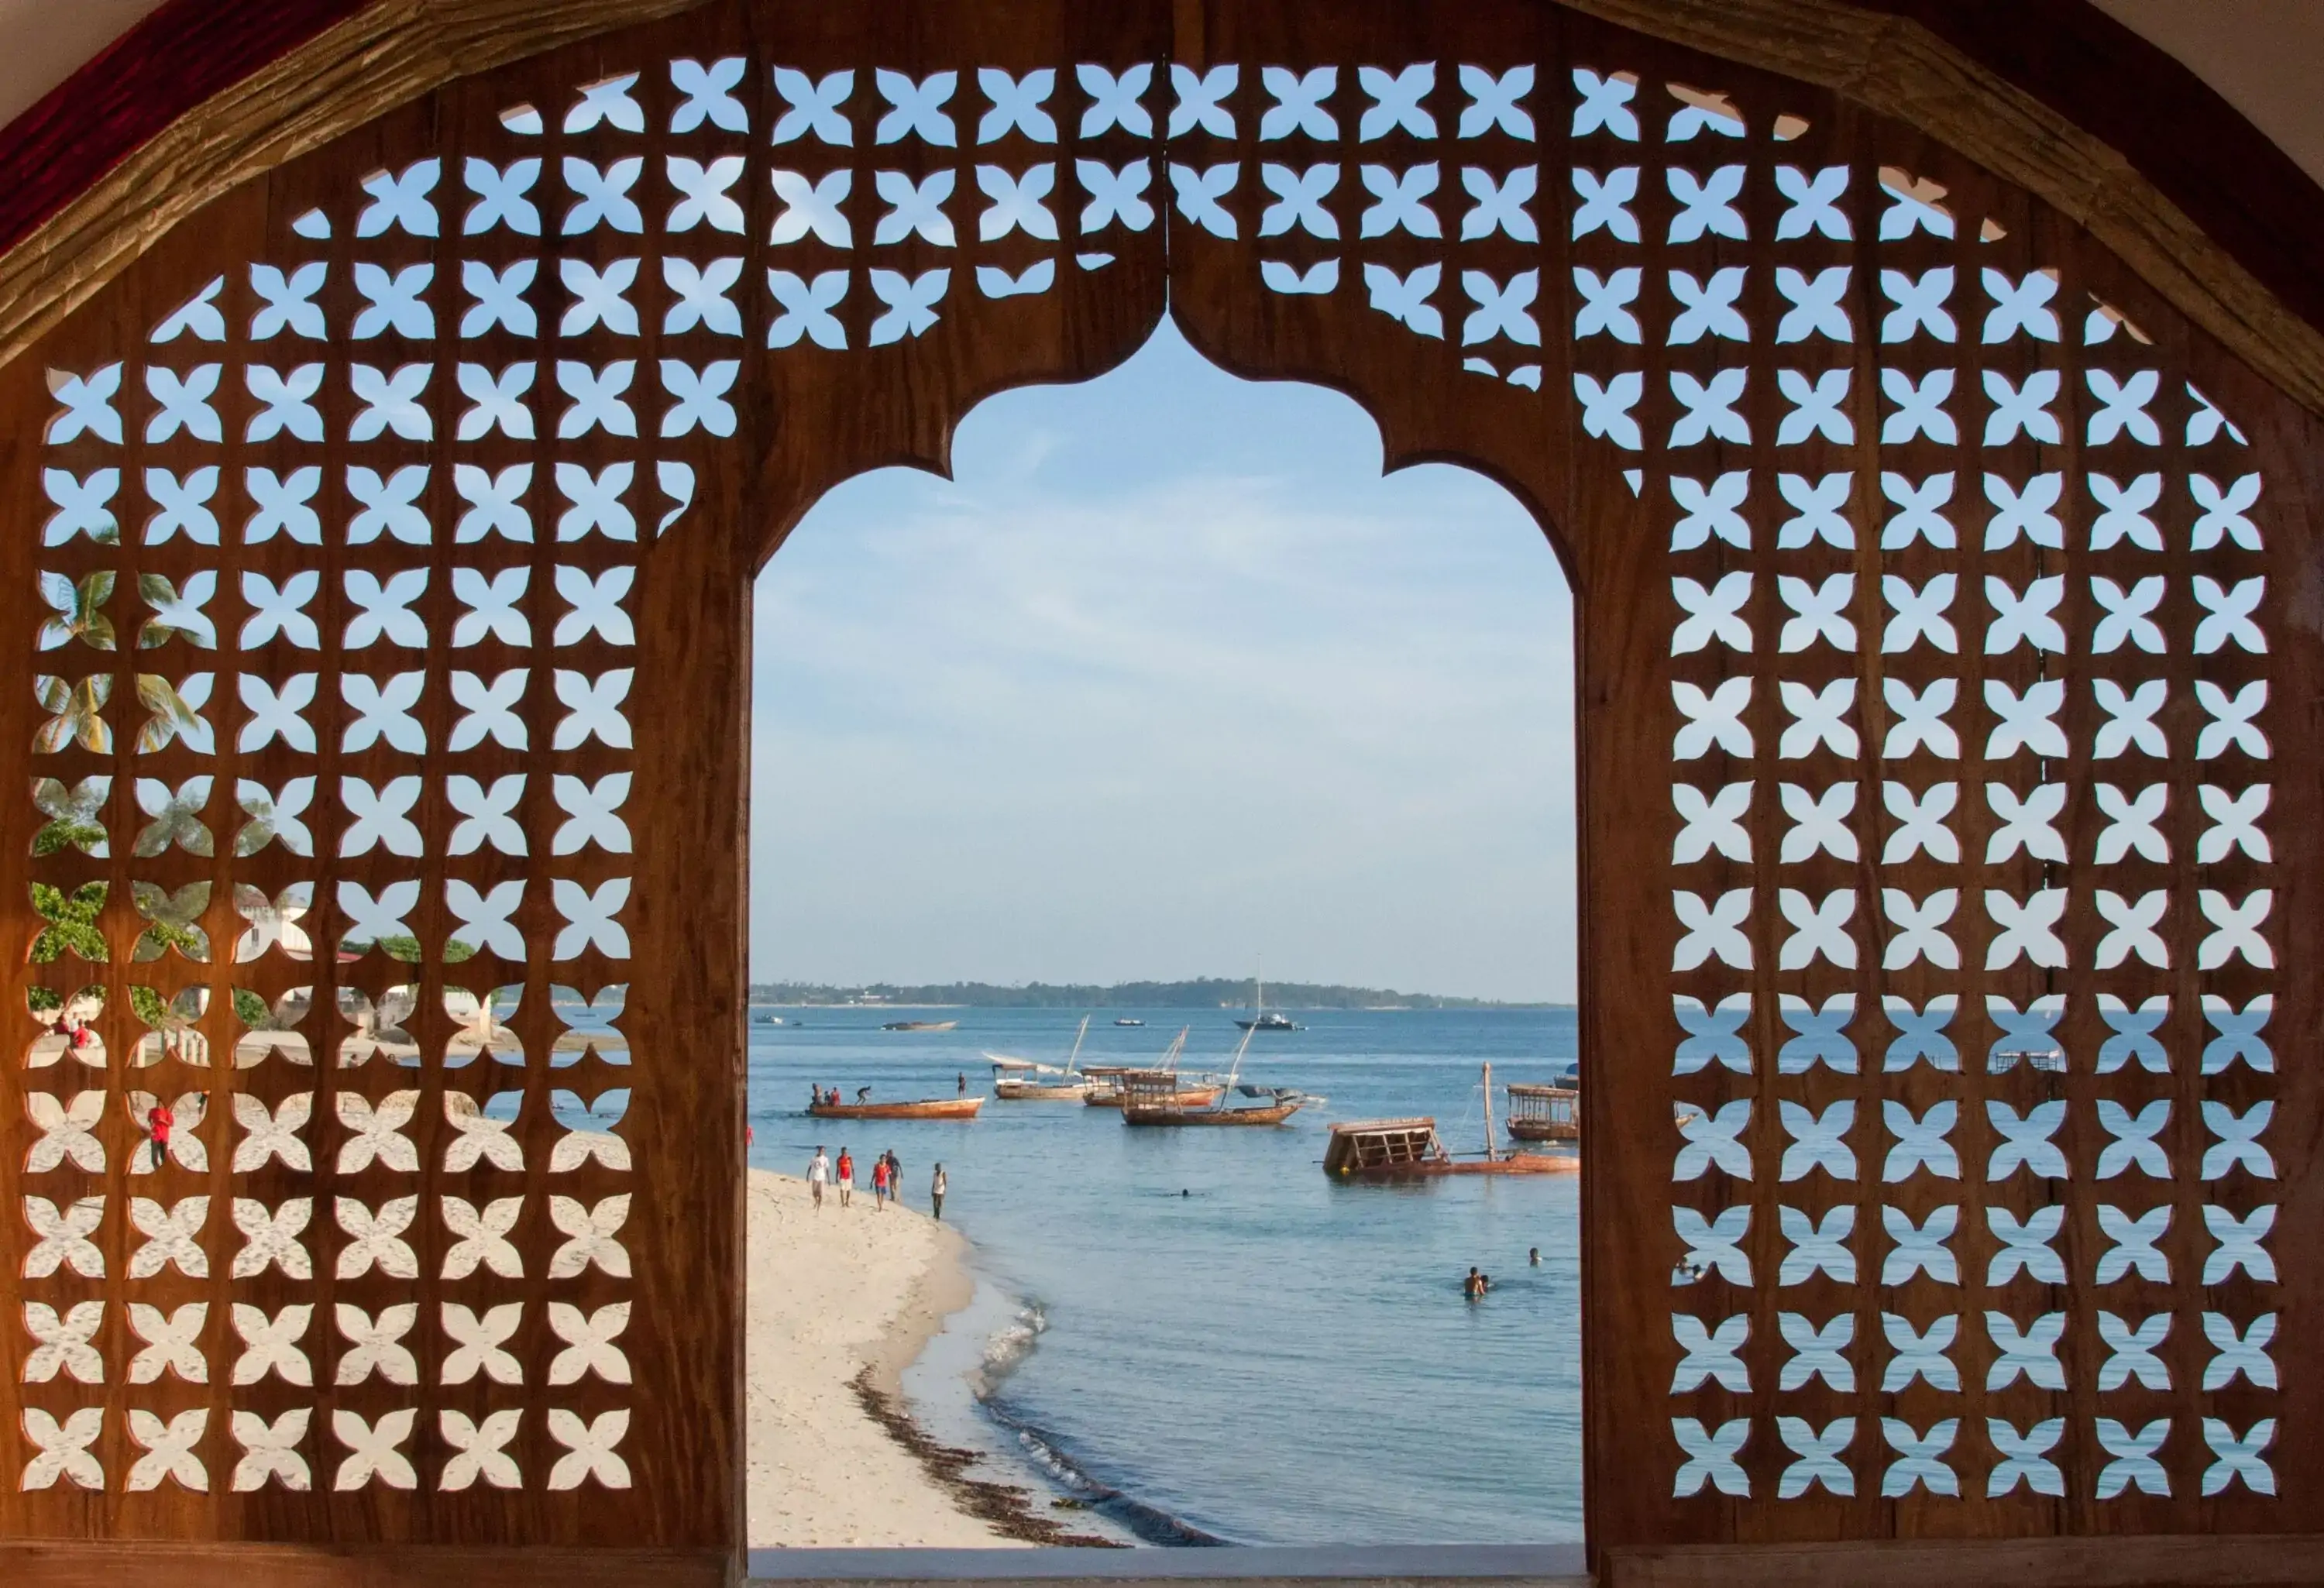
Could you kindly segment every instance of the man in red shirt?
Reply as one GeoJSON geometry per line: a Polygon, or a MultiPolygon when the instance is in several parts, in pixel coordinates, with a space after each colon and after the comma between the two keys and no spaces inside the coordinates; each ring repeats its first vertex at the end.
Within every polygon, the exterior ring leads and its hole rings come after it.
{"type": "Polygon", "coordinates": [[[170,1135],[174,1122],[173,1113],[165,1103],[157,1103],[148,1113],[146,1121],[150,1133],[152,1168],[157,1172],[163,1167],[168,1157],[170,1135]]]}

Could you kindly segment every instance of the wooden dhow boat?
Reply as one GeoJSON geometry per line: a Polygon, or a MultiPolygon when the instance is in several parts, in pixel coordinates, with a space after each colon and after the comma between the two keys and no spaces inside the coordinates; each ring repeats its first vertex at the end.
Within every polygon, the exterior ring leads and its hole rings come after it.
{"type": "Polygon", "coordinates": [[[1075,1068],[1078,1054],[1091,1020],[1085,1014],[1081,1022],[1066,1066],[1061,1068],[987,1050],[982,1057],[991,1063],[994,1072],[993,1095],[1001,1101],[1081,1101],[1087,1097],[1093,1084],[1075,1068]],[[1037,1078],[1043,1076],[1061,1077],[1052,1082],[1037,1078]]]}
{"type": "Polygon", "coordinates": [[[908,1119],[973,1120],[985,1099],[981,1095],[927,1099],[912,1101],[840,1103],[816,1102],[807,1112],[811,1117],[862,1120],[903,1120],[908,1119]]]}
{"type": "Polygon", "coordinates": [[[1579,1113],[1580,1094],[1578,1089],[1552,1085],[1512,1083],[1505,1088],[1509,1110],[1506,1128],[1510,1138],[1529,1141],[1579,1142],[1581,1131],[1579,1113]]]}
{"type": "Polygon", "coordinates": [[[1204,1107],[1216,1103],[1224,1094],[1224,1086],[1206,1077],[1185,1077],[1179,1074],[1177,1065],[1190,1028],[1183,1028],[1167,1049],[1160,1065],[1148,1068],[1089,1066],[1083,1073],[1096,1082],[1084,1101],[1090,1106],[1121,1108],[1134,1083],[1148,1101],[1179,1107],[1204,1107]]]}
{"type": "Polygon", "coordinates": [[[1126,1125],[1156,1127],[1270,1126],[1282,1124],[1309,1100],[1298,1094],[1248,1088],[1270,1098],[1271,1102],[1236,1108],[1224,1101],[1228,1091],[1233,1088],[1254,1028],[1247,1023],[1225,1082],[1210,1103],[1188,1104],[1175,1101],[1179,1094],[1175,1072],[1148,1072],[1125,1076],[1121,1110],[1126,1125]]]}
{"type": "Polygon", "coordinates": [[[1581,1164],[1577,1153],[1499,1151],[1493,1137],[1490,1064],[1483,1066],[1485,1149],[1481,1158],[1455,1158],[1440,1140],[1433,1117],[1333,1122],[1323,1166],[1327,1176],[1334,1179],[1371,1183],[1456,1176],[1508,1176],[1576,1173],[1581,1164]]]}

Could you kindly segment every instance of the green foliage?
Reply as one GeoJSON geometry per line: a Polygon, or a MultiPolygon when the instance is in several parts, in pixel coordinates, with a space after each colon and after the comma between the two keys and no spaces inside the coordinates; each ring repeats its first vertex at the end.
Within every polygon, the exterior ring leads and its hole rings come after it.
{"type": "Polygon", "coordinates": [[[202,961],[208,957],[207,935],[157,919],[149,922],[141,937],[140,947],[149,943],[156,946],[152,955],[139,957],[158,957],[163,948],[173,947],[189,959],[202,961]]]}
{"type": "Polygon", "coordinates": [[[50,823],[37,832],[32,844],[32,854],[37,857],[44,857],[57,853],[69,846],[77,846],[89,851],[107,841],[107,831],[99,824],[59,819],[50,823]]]}
{"type": "Polygon", "coordinates": [[[152,988],[133,984],[129,989],[129,1001],[133,1013],[148,1027],[157,1030],[167,1029],[172,1022],[172,1013],[169,1002],[152,988]]]}
{"type": "Polygon", "coordinates": [[[36,914],[47,923],[35,938],[29,957],[33,965],[51,964],[68,950],[84,960],[103,963],[110,957],[105,937],[95,924],[106,901],[107,885],[100,881],[85,883],[69,894],[50,884],[31,884],[32,901],[36,914]]]}
{"type": "Polygon", "coordinates": [[[232,991],[232,1005],[236,1018],[247,1028],[254,1029],[263,1028],[272,1018],[272,1011],[264,999],[248,990],[237,988],[232,991]]]}
{"type": "MultiPolygon", "coordinates": [[[[422,957],[421,945],[415,936],[391,933],[381,937],[363,947],[375,947],[394,960],[407,964],[419,964],[422,957]]],[[[473,957],[477,951],[475,946],[456,940],[447,942],[441,962],[447,965],[462,963],[473,957]]],[[[359,946],[351,941],[348,947],[359,946]]]]}

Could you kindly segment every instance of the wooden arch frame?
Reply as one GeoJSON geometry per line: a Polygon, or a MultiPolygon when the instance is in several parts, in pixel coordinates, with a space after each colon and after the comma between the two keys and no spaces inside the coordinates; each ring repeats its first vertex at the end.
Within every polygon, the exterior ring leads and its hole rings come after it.
{"type": "MultiPolygon", "coordinates": [[[[2301,1064],[2319,1028],[2317,993],[2268,974],[2316,948],[2312,333],[2275,309],[2164,204],[2117,173],[2114,203],[2060,208],[2072,183],[2036,169],[2043,198],[2002,183],[1929,134],[1760,67],[1700,54],[1666,40],[1708,25],[1684,7],[1589,5],[1643,32],[1547,5],[1428,16],[1386,5],[1129,10],[1098,20],[1059,4],[1011,11],[1003,25],[939,6],[872,19],[789,14],[739,1],[604,7],[544,23],[529,7],[483,5],[434,34],[392,6],[362,14],[318,57],[289,56],[227,121],[171,146],[199,155],[195,177],[150,156],[21,249],[2,485],[23,511],[0,629],[43,680],[0,697],[0,755],[35,744],[19,783],[50,778],[42,843],[0,858],[0,897],[87,898],[88,919],[11,908],[36,959],[12,973],[11,998],[34,985],[71,992],[43,966],[69,964],[95,935],[89,974],[109,995],[89,1024],[109,1062],[22,1020],[6,1093],[23,1153],[0,1165],[0,1192],[25,1222],[11,1229],[0,1306],[53,1309],[5,1339],[0,1366],[45,1425],[15,1430],[18,1491],[0,1496],[0,1518],[22,1537],[384,1551],[400,1568],[441,1548],[525,1576],[571,1561],[489,1553],[512,1545],[577,1545],[641,1552],[591,1557],[603,1569],[731,1572],[740,1530],[733,1315],[704,1316],[703,1271],[733,1271],[739,1049],[744,577],[834,482],[897,462],[941,466],[954,423],[975,400],[1026,380],[1085,379],[1128,355],[1167,300],[1196,346],[1237,372],[1350,391],[1380,423],[1389,463],[1457,458],[1516,489],[1551,530],[1582,602],[1586,1043],[1601,1082],[1591,1094],[1587,1183],[1591,1542],[1614,1573],[1645,1580],[1794,1580],[1898,1564],[1950,1580],[2134,1580],[2175,1539],[2209,1539],[2188,1572],[2297,1569],[2311,1558],[2313,1362],[2289,1339],[2254,1373],[2207,1385],[2220,1362],[2247,1362],[2261,1314],[2294,1316],[2323,1271],[2312,1255],[2315,1079],[2301,1064]],[[845,195],[808,202],[793,188],[794,236],[771,243],[780,193],[765,135],[788,111],[769,66],[831,71],[1240,66],[1209,125],[1198,104],[1185,128],[1158,81],[1142,97],[1152,129],[1079,117],[1102,97],[1065,80],[1053,89],[1057,163],[1148,162],[1147,222],[1124,189],[1101,248],[1071,228],[1047,248],[1028,235],[947,241],[908,226],[899,239],[862,241],[884,219],[876,179],[902,172],[917,194],[946,171],[964,181],[980,161],[962,132],[975,101],[963,86],[953,141],[884,141],[868,82],[850,107],[853,137],[792,139],[845,195]],[[663,237],[693,286],[716,263],[705,238],[750,267],[726,284],[740,312],[739,379],[712,391],[715,328],[670,277],[632,277],[655,318],[625,331],[604,314],[556,334],[575,374],[517,434],[521,361],[547,394],[549,361],[507,320],[472,332],[474,360],[446,348],[438,375],[404,383],[491,296],[455,289],[453,265],[483,263],[496,286],[528,258],[586,265],[592,292],[644,247],[627,236],[663,237]],[[2012,711],[1975,718],[1984,766],[2019,808],[2055,786],[2061,860],[1967,817],[1953,836],[1985,859],[1897,845],[1870,807],[1874,783],[1925,810],[1937,742],[1895,746],[1912,713],[1871,704],[1889,683],[1923,709],[1940,685],[2004,690],[2012,711]],[[1524,226],[1362,236],[1370,201],[1347,178],[1370,157],[1397,183],[1477,139],[1493,203],[1511,201],[1506,178],[1536,167],[1524,226]],[[256,1340],[229,1307],[280,1329],[286,1307],[364,1309],[337,1337],[307,1317],[309,1371],[342,1368],[393,1297],[414,1292],[421,1310],[410,1386],[376,1364],[349,1380],[234,1384],[256,1340]],[[634,228],[599,193],[627,152],[678,156],[683,132],[741,163],[731,245],[703,199],[692,237],[660,211],[634,228]],[[450,866],[485,787],[551,770],[602,790],[622,778],[631,847],[556,846],[572,819],[545,788],[503,807],[530,847],[450,866]],[[1337,66],[1329,136],[1301,147],[1303,172],[1338,146],[1346,170],[1306,200],[1265,180],[1269,106],[1297,96],[1261,88],[1259,68],[1337,66]],[[453,217],[487,192],[411,174],[447,152],[486,158],[498,183],[535,148],[589,166],[560,189],[539,176],[534,232],[454,230],[453,217]],[[1998,605],[1979,653],[1922,634],[1873,650],[1869,636],[1894,628],[1907,603],[1882,604],[1881,581],[1904,579],[1923,612],[1936,581],[2000,580],[2019,632],[2001,644],[1998,605]],[[1929,922],[1936,900],[1975,874],[1990,928],[1891,965],[1871,901],[1894,891],[1929,922]],[[2199,816],[2200,762],[2249,757],[2275,791],[2264,830],[2199,860],[2224,823],[2199,816]],[[2164,745],[2153,768],[2169,817],[2145,817],[2160,855],[2088,795],[2149,725],[2164,745]],[[204,658],[190,579],[225,570],[265,581],[210,597],[264,687],[232,710],[204,658]],[[136,1093],[208,1097],[198,1163],[185,1152],[140,1179],[136,1093]],[[1995,1210],[2022,1234],[2048,1205],[2070,1228],[2040,1300],[2014,1290],[2040,1277],[1972,1220],[1957,1251],[1936,1222],[1995,1210]],[[194,1353],[211,1365],[208,1384],[137,1376],[161,1325],[129,1308],[204,1306],[194,1353]],[[1780,780],[1856,778],[1864,796],[1849,818],[1795,859],[1791,835],[1813,823],[1772,797],[1780,780]],[[741,59],[749,69],[730,85],[741,126],[680,112],[669,61],[741,59]],[[2004,1362],[2021,1354],[1945,1291],[1945,1284],[1999,1301],[2015,1327],[2055,1312],[2063,1341],[2048,1370],[2004,1362]],[[1802,1353],[1784,1319],[1854,1323],[1852,1375],[1777,1388],[1802,1353]],[[1925,411],[1930,381],[1973,370],[2009,386],[2009,404],[1974,399],[1966,382],[1954,408],[1982,442],[1891,422],[1925,411]],[[249,1097],[279,1137],[285,1107],[309,1099],[309,1160],[237,1161],[252,1129],[227,1104],[249,1097]],[[1962,453],[2008,488],[2008,513],[1937,513],[1929,484],[1962,453]],[[1819,1193],[1814,1242],[1790,1235],[1794,1148],[1851,1168],[1847,1196],[1819,1193]],[[2048,338],[2028,328],[2040,292],[2000,336],[1973,344],[1961,326],[1990,325],[2010,293],[1964,284],[1990,265],[2016,291],[2056,271],[2048,338]],[[619,1161],[580,1140],[558,1099],[634,1092],[619,1161]],[[32,1364],[73,1307],[99,1303],[88,1337],[106,1371],[92,1383],[32,1364]],[[1581,186],[1561,186],[1568,166],[1587,169],[1600,196],[1623,162],[1649,176],[1632,215],[1582,226],[1581,186]],[[605,1360],[571,1331],[633,1306],[624,1378],[553,1365],[576,1350],[605,1360]],[[251,738],[244,717],[278,712],[303,677],[340,684],[318,695],[300,750],[251,738]],[[1843,177],[1830,223],[1784,237],[1789,213],[1809,205],[1773,180],[1775,166],[1843,177]],[[2016,1063],[2015,1018],[2057,996],[2064,1069],[2016,1063]],[[501,1337],[521,1393],[466,1361],[480,1314],[507,1296],[521,1308],[501,1337]],[[1958,276],[1947,337],[1874,275],[1958,276]],[[283,843],[284,778],[311,764],[326,781],[302,855],[283,843]],[[135,197],[184,180],[203,226],[139,227],[123,212],[135,197]],[[2095,580],[2119,599],[2159,577],[2155,645],[2130,620],[2105,644],[2095,580]],[[1858,272],[1826,306],[1851,327],[1843,341],[1801,297],[1778,294],[1776,272],[1858,272]],[[2060,1176],[1966,1105],[2005,1107],[2020,1131],[2051,1102],[2060,1176]],[[592,1000],[619,984],[623,1058],[588,1039],[564,987],[592,1000]],[[2098,1185],[2134,1171],[2167,1187],[2141,1202],[2136,1219],[2165,1215],[2142,1246],[2098,1185]],[[1784,383],[1800,364],[1786,349],[1820,335],[1840,394],[1811,402],[1784,383]],[[2176,1326],[2144,1349],[2166,1389],[2101,1321],[2137,1304],[2176,1326]],[[303,666],[280,613],[292,580],[324,575],[303,666]],[[290,387],[297,309],[309,300],[324,327],[313,388],[290,387]],[[521,989],[463,1050],[475,1006],[445,1002],[489,967],[492,986],[521,989]],[[318,64],[348,68],[364,40],[400,64],[355,98],[318,64]],[[2057,771],[2024,784],[2042,730],[2023,708],[2053,682],[2057,771]],[[2106,477],[2041,528],[2033,477],[2106,477]],[[2046,374],[2052,434],[1993,430],[2046,374]],[[308,531],[284,495],[309,443],[324,475],[308,531]],[[631,409],[609,383],[616,364],[676,359],[631,409]],[[2116,697],[2159,684],[2164,704],[2130,716],[2064,684],[2116,685],[2116,697]],[[502,1149],[476,1140],[478,1104],[510,1094],[516,1119],[502,1149]],[[438,785],[428,752],[482,752],[466,795],[438,785]],[[1590,305],[1636,259],[1654,266],[1585,334],[1590,305]],[[2001,1418],[2015,1440],[1937,1430],[1961,1406],[2001,1418]],[[1784,685],[1865,702],[1854,721],[1794,702],[1784,685]],[[253,1232],[294,1216],[308,1273],[253,1232]],[[303,922],[344,956],[286,956],[284,928],[303,922]],[[2103,1001],[2162,1011],[2145,1048],[2103,1001]],[[2168,379],[2136,403],[2149,442],[2119,402],[2150,365],[2168,379]],[[406,775],[409,838],[382,814],[389,785],[406,775]],[[2111,962],[2122,911],[2163,899],[2111,962]],[[1946,1250],[1859,1286],[1853,1266],[1946,1250]],[[179,974],[211,990],[149,1020],[179,974]],[[217,508],[193,478],[216,457],[230,471],[217,508]],[[363,651],[403,645],[421,665],[383,672],[363,651]],[[427,575],[401,605],[417,641],[401,641],[388,586],[427,575]],[[850,249],[900,267],[886,289],[855,268],[850,249]],[[388,1421],[413,1401],[439,1419],[392,1437],[388,1421]],[[621,674],[619,726],[605,733],[596,695],[621,674]],[[301,300],[286,274],[303,257],[327,267],[301,300]],[[1929,1036],[1938,999],[1957,998],[1955,1039],[1929,1036]],[[2164,1108],[2147,1137],[2102,1111],[2164,1108]],[[552,192],[600,212],[588,227],[552,214],[552,192]],[[1743,174],[1711,202],[1711,151],[1743,174]],[[2264,508],[2229,498],[2248,471],[2267,482],[2264,508]],[[489,575],[496,605],[456,594],[463,573],[489,575]],[[2175,495],[2135,504],[2144,461],[2175,495]],[[1794,466],[1820,507],[1767,484],[1794,466]],[[1662,815],[1664,791],[1683,782],[1701,808],[1662,815]],[[2042,947],[2037,900],[2069,894],[2042,947]],[[286,1487],[276,1452],[292,1452],[310,1487],[286,1487]],[[490,679],[458,652],[477,645],[506,666],[490,679]],[[1843,1208],[1864,1216],[1855,1246],[1829,1223],[1843,1208]],[[239,989],[275,1006],[253,1020],[226,993],[239,989]],[[1825,1251],[1796,1280],[1772,1278],[1803,1251],[1825,1251]],[[1413,62],[1442,69],[1411,92],[1396,86],[1413,62]],[[522,1415],[475,1454],[493,1410],[522,1415]],[[1903,1219],[1913,1239],[1877,1240],[1875,1219],[1903,1219]],[[1841,605],[1810,610],[1834,580],[1853,581],[1841,605]],[[1877,1025],[1892,995],[1919,1024],[1877,1025]],[[74,593],[59,605],[33,576],[55,575],[74,593]],[[515,1486],[500,1491],[488,1456],[506,1455],[515,1486]],[[1876,341],[1873,327],[1905,313],[1904,335],[1876,341]],[[1628,72],[1632,91],[1579,106],[1628,72]],[[200,389],[231,346],[233,379],[200,389]],[[1704,296],[1733,269],[1740,284],[1719,303],[1704,296]],[[2076,582],[2028,612],[2043,580],[2076,582]],[[276,1032],[304,1038],[302,1075],[276,1032]],[[1809,314],[1799,337],[1774,328],[1796,309],[1809,314]],[[2214,1315],[2234,1333],[2237,1353],[2208,1334],[2214,1315]],[[1270,231],[1267,210],[1291,202],[1294,220],[1270,231]],[[2162,679],[2119,670],[2132,650],[2162,679]],[[87,1437],[71,1438],[73,1412],[94,1408],[87,1437]],[[485,458],[475,485],[459,482],[463,460],[485,458]],[[1462,82],[1458,64],[1482,64],[1486,84],[1462,82]],[[281,261],[267,291],[248,267],[281,261]],[[2055,611],[2054,646],[2030,636],[2055,611]],[[1510,71],[1535,69],[1528,86],[1507,90],[1510,71]],[[1378,106],[1387,117],[1368,135],[1359,122],[1378,106]]],[[[1958,115],[1954,138],[1998,165],[2011,121],[1958,115]]],[[[1770,3],[1760,19],[1832,24],[1840,8],[1770,3]]],[[[1985,111],[2024,116],[2025,106],[1991,93],[1985,111]]],[[[1776,63],[1825,77],[1808,51],[1776,63]]],[[[1010,167],[1052,152],[1012,146],[1010,167]]]]}

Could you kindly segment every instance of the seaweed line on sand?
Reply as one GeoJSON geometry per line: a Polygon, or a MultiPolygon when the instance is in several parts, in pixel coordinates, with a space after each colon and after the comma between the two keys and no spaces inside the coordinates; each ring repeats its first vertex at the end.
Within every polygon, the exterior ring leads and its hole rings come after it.
{"type": "Polygon", "coordinates": [[[991,1524],[1003,1536],[1019,1542],[1046,1546],[1127,1547],[1111,1539],[1074,1532],[1032,1510],[1029,1495],[1018,1488],[967,1476],[981,1459],[976,1452],[938,1444],[927,1436],[896,1396],[882,1390],[873,1381],[873,1370],[867,1366],[850,1381],[861,1408],[954,1497],[965,1512],[991,1524]]]}

